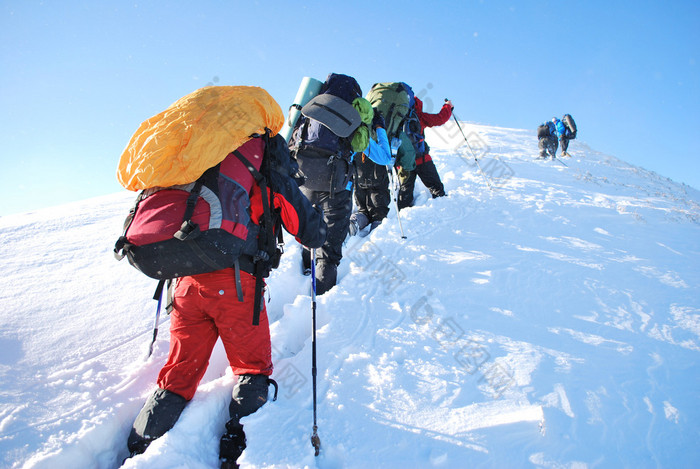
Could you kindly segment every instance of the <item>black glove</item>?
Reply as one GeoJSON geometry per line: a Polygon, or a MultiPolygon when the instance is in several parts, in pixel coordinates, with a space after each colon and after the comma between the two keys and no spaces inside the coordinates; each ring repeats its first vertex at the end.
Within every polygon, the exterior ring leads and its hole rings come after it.
{"type": "Polygon", "coordinates": [[[372,127],[375,131],[378,128],[385,128],[385,121],[379,111],[375,108],[374,111],[374,117],[372,123],[372,127]]]}

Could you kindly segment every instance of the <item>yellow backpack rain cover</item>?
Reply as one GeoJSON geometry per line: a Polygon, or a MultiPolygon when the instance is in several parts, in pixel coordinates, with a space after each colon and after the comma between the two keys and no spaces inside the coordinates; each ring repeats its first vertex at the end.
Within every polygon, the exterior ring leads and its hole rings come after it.
{"type": "Polygon", "coordinates": [[[196,180],[208,169],[219,163],[231,152],[250,139],[252,134],[263,134],[268,127],[274,136],[283,126],[284,116],[278,103],[263,88],[246,86],[211,86],[202,88],[178,100],[164,111],[143,122],[134,134],[121,156],[117,172],[117,179],[126,189],[135,191],[156,187],[165,187],[190,183],[196,180]]]}

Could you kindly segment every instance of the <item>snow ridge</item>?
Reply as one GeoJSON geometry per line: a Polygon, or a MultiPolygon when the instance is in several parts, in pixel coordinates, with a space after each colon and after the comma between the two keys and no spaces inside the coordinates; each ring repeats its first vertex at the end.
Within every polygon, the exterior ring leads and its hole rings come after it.
{"type": "MultiPolygon", "coordinates": [[[[453,123],[426,134],[449,197],[432,199],[418,182],[415,206],[400,212],[407,239],[401,240],[395,212],[367,237],[349,239],[336,288],[318,298],[319,430],[323,453],[315,459],[311,445],[310,314],[309,280],[299,273],[299,247],[289,238],[280,268],[270,277],[269,311],[279,398],[244,420],[249,445],[239,462],[247,468],[484,467],[693,467],[700,463],[697,441],[700,412],[697,405],[700,341],[700,191],[597,152],[575,139],[562,163],[538,160],[534,132],[462,123],[469,145],[453,123]]],[[[50,209],[0,218],[0,267],[6,286],[0,293],[0,466],[15,468],[116,468],[124,460],[127,433],[168,354],[168,317],[163,318],[153,355],[145,360],[156,302],[149,301],[156,285],[124,262],[115,262],[111,251],[134,195],[122,193],[50,209]]],[[[125,468],[218,468],[218,444],[234,379],[219,343],[199,390],[175,427],[142,455],[126,461],[125,468]]]]}

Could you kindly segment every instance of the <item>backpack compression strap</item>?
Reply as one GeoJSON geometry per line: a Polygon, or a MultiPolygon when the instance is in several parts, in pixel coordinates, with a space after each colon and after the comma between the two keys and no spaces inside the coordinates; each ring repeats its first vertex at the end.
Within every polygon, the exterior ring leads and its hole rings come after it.
{"type": "Polygon", "coordinates": [[[125,221],[122,235],[120,236],[115,244],[114,255],[117,261],[122,260],[133,245],[127,241],[127,232],[133,221],[137,209],[144,196],[144,190],[138,196],[125,221]]]}
{"type": "Polygon", "coordinates": [[[173,236],[182,241],[196,238],[201,232],[199,226],[191,221],[201,189],[203,185],[203,182],[200,177],[196,182],[188,197],[186,204],[186,208],[181,227],[173,236]]]}
{"type": "MultiPolygon", "coordinates": [[[[258,251],[253,259],[256,283],[255,286],[254,303],[253,324],[255,326],[259,325],[259,320],[261,309],[263,282],[263,277],[267,269],[263,264],[270,261],[269,247],[273,245],[275,240],[270,206],[271,207],[273,195],[271,190],[268,197],[268,193],[266,179],[238,150],[234,150],[233,154],[241,161],[255,179],[261,190],[261,195],[263,207],[263,218],[261,227],[265,232],[264,236],[258,235],[258,251]]],[[[268,145],[266,141],[266,150],[268,145]]]]}

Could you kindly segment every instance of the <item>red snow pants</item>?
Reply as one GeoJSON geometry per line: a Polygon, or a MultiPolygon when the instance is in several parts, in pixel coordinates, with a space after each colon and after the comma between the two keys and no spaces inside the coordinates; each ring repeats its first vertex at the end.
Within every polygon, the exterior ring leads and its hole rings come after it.
{"type": "Polygon", "coordinates": [[[272,374],[271,346],[268,320],[264,303],[261,309],[259,326],[253,326],[255,277],[245,272],[241,272],[241,285],[245,301],[239,302],[237,297],[234,270],[229,268],[210,273],[179,278],[175,288],[170,329],[171,336],[168,360],[160,372],[157,381],[159,387],[191,400],[207,368],[211,354],[217,338],[221,338],[228,360],[234,374],[260,374],[268,376],[272,374]]]}

